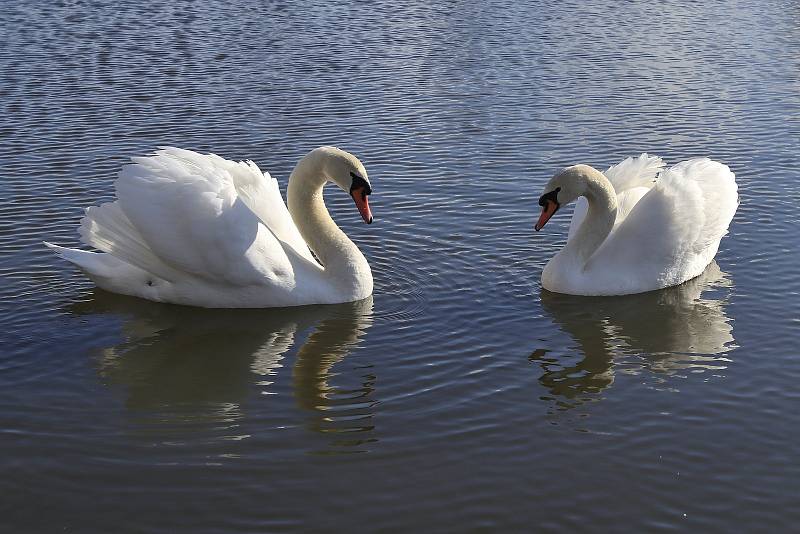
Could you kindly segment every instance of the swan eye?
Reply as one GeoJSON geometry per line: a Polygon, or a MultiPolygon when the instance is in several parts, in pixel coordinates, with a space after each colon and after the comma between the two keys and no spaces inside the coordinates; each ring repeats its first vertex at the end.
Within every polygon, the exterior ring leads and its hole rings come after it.
{"type": "Polygon", "coordinates": [[[552,191],[541,196],[538,203],[540,206],[545,207],[548,200],[552,201],[558,206],[560,205],[557,199],[557,195],[562,188],[558,187],[552,191]]]}
{"type": "Polygon", "coordinates": [[[353,180],[351,185],[350,192],[352,196],[354,190],[361,188],[363,197],[364,196],[372,194],[371,186],[369,184],[364,178],[355,173],[351,171],[350,174],[353,180]]]}

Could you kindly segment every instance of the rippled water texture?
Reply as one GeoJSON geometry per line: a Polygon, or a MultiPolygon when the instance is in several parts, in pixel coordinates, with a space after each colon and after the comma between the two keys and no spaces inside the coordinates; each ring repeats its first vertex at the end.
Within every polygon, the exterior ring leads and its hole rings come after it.
{"type": "Polygon", "coordinates": [[[515,2],[352,3],[194,2],[36,2],[8,0],[0,11],[0,478],[2,524],[16,532],[119,532],[579,530],[788,531],[800,521],[799,297],[800,4],[791,1],[715,3],[515,2]],[[284,185],[296,160],[315,145],[335,144],[358,154],[371,174],[376,225],[364,226],[345,195],[327,191],[333,215],[366,253],[375,274],[375,298],[349,305],[273,311],[214,311],[159,305],[103,293],[39,244],[43,240],[78,246],[77,224],[84,207],[112,199],[114,174],[129,157],[169,144],[255,161],[284,185]],[[603,167],[646,150],[672,162],[704,154],[729,164],[740,183],[741,205],[716,259],[703,276],[678,288],[625,298],[577,298],[548,294],[539,287],[540,270],[565,241],[569,213],[559,213],[542,233],[532,232],[542,186],[555,170],[578,161],[603,167]]]}

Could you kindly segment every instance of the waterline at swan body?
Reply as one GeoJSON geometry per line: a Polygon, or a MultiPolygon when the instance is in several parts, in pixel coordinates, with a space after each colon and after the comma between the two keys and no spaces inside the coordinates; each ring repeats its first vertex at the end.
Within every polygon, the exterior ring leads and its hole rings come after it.
{"type": "Polygon", "coordinates": [[[713,259],[738,206],[738,194],[734,175],[727,166],[706,158],[690,159],[665,170],[661,158],[643,154],[637,158],[629,158],[603,173],[587,165],[576,165],[559,172],[548,182],[539,201],[542,211],[535,228],[539,231],[561,206],[577,200],[566,245],[546,265],[542,274],[542,286],[549,291],[577,295],[624,295],[654,290],[682,283],[701,274],[713,259]]]}
{"type": "Polygon", "coordinates": [[[277,181],[250,161],[238,162],[167,146],[151,156],[135,158],[122,169],[115,183],[117,201],[88,208],[79,229],[83,242],[98,249],[100,253],[47,245],[79,268],[102,289],[161,302],[216,308],[256,308],[353,302],[372,294],[373,282],[370,266],[360,250],[333,221],[324,205],[322,189],[329,180],[351,195],[365,222],[373,222],[367,198],[372,189],[365,168],[355,156],[335,147],[319,147],[302,158],[291,173],[287,193],[288,209],[280,194],[277,181]]]}

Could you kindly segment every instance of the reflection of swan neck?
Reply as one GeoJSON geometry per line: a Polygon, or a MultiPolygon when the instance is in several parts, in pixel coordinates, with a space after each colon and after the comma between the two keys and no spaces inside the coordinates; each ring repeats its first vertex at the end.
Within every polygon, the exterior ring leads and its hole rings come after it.
{"type": "Polygon", "coordinates": [[[571,253],[575,255],[583,266],[605,240],[613,228],[616,217],[617,207],[616,193],[611,183],[602,173],[589,166],[579,166],[577,180],[581,185],[582,195],[588,200],[588,210],[585,218],[573,237],[565,248],[566,253],[571,253]]]}
{"type": "Polygon", "coordinates": [[[304,344],[298,349],[293,374],[294,392],[296,400],[301,407],[308,409],[318,409],[331,403],[327,396],[333,388],[328,383],[334,366],[344,360],[359,342],[362,335],[372,324],[371,314],[373,301],[371,296],[366,299],[353,303],[349,303],[348,313],[324,319],[317,325],[304,344]]]}
{"type": "Polygon", "coordinates": [[[287,205],[293,220],[303,238],[325,268],[326,275],[334,282],[338,282],[342,289],[351,291],[369,281],[371,293],[371,273],[367,261],[358,248],[336,224],[331,217],[325,205],[323,197],[323,188],[328,180],[326,165],[327,156],[324,150],[316,149],[301,159],[291,174],[287,191],[287,205]]]}

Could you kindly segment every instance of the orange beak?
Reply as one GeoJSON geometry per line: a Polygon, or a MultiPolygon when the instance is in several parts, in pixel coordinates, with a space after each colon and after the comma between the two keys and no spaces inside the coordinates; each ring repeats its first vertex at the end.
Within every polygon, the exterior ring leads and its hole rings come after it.
{"type": "Polygon", "coordinates": [[[367,224],[371,224],[373,221],[373,217],[368,202],[368,196],[364,187],[359,187],[351,190],[351,195],[363,219],[367,224]]]}
{"type": "Polygon", "coordinates": [[[535,226],[535,231],[539,232],[538,231],[542,228],[558,209],[558,204],[552,200],[547,199],[544,205],[538,221],[535,226]]]}

